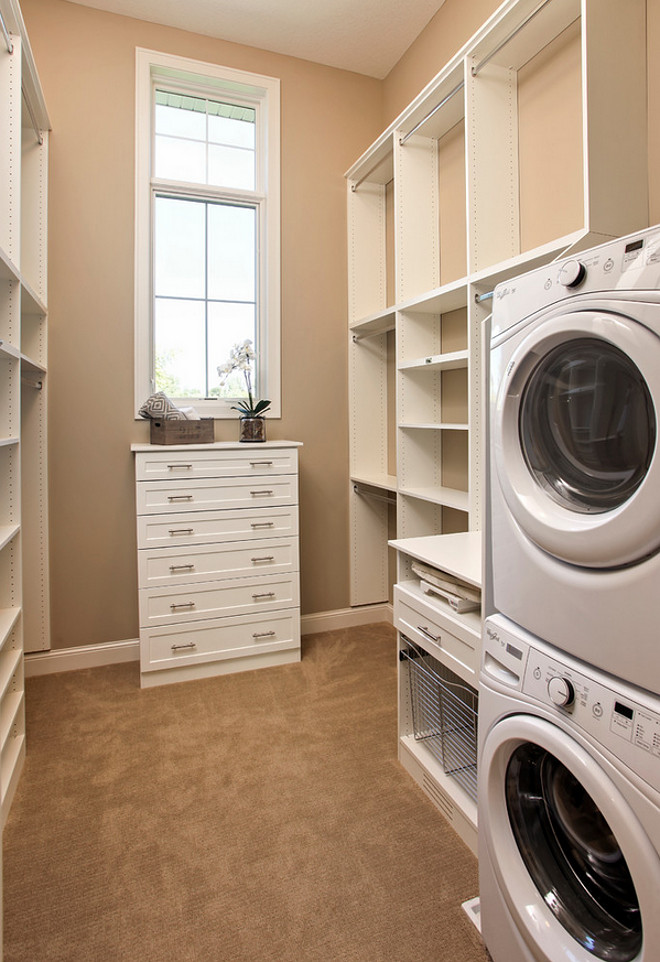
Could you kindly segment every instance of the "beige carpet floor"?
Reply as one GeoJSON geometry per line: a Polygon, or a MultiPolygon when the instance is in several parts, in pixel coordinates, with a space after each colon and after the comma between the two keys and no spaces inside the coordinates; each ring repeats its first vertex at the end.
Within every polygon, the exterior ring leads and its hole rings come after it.
{"type": "Polygon", "coordinates": [[[396,668],[394,631],[384,624],[305,637],[301,664],[140,691],[137,663],[32,678],[27,682],[28,758],[4,834],[4,962],[484,962],[488,956],[460,904],[477,893],[476,860],[396,760],[396,668]]]}

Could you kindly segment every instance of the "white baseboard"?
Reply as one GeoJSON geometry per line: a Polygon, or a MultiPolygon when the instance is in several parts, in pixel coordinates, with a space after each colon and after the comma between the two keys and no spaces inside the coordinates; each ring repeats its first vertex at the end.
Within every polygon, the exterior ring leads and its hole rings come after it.
{"type": "MultiPolygon", "coordinates": [[[[26,653],[25,658],[25,677],[31,677],[105,665],[139,660],[139,639],[132,639],[118,642],[26,653]]],[[[304,615],[301,619],[301,633],[305,635],[386,621],[391,624],[393,620],[392,606],[387,603],[304,615]]]]}
{"type": "Polygon", "coordinates": [[[341,609],[301,616],[301,634],[306,635],[321,632],[382,622],[393,623],[393,609],[391,604],[386,603],[341,609]]]}
{"type": "Polygon", "coordinates": [[[139,639],[133,639],[117,642],[52,650],[48,651],[25,653],[25,677],[31,677],[105,665],[139,660],[139,639]]]}

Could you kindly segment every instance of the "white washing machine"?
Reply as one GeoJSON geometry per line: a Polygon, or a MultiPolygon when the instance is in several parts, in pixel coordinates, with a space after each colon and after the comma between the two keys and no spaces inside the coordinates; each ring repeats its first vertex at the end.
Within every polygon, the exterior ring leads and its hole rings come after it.
{"type": "Polygon", "coordinates": [[[495,289],[490,358],[490,543],[494,608],[517,623],[590,664],[660,694],[660,459],[658,449],[660,416],[660,228],[654,228],[526,274],[495,289]]]}
{"type": "Polygon", "coordinates": [[[660,698],[616,680],[548,646],[498,614],[486,620],[480,689],[478,817],[481,931],[494,962],[657,962],[660,957],[660,698]]]}

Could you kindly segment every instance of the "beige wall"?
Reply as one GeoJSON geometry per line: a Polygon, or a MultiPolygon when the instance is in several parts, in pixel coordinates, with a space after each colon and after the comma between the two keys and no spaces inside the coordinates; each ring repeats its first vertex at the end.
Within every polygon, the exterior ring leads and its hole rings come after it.
{"type": "MultiPolygon", "coordinates": [[[[381,82],[355,74],[93,10],[59,0],[22,0],[22,8],[51,117],[49,248],[49,439],[53,648],[124,640],[138,635],[132,442],[148,440],[148,425],[133,420],[133,222],[135,46],[140,46],[279,77],[282,91],[282,310],[283,418],[268,421],[268,437],[301,440],[302,604],[307,613],[348,606],[346,279],[345,170],[381,131],[381,82]]],[[[233,422],[216,422],[217,440],[235,440],[238,426],[233,422]]]]}

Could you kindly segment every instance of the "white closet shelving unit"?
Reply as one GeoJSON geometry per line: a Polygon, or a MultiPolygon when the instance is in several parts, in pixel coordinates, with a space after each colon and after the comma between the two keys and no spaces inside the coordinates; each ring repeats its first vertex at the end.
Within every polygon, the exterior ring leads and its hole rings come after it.
{"type": "Polygon", "coordinates": [[[388,601],[388,504],[369,495],[386,493],[397,505],[397,537],[414,537],[480,529],[482,507],[480,413],[482,382],[481,332],[495,285],[559,257],[647,225],[646,75],[645,0],[507,0],[346,174],[348,186],[351,568],[352,605],[388,601]]]}
{"type": "MultiPolygon", "coordinates": [[[[426,537],[431,565],[445,554],[436,539],[450,534],[452,547],[464,541],[464,574],[473,576],[482,514],[484,352],[481,341],[495,285],[563,256],[648,225],[646,114],[646,0],[506,0],[346,174],[348,186],[351,605],[388,602],[395,577],[410,588],[408,543],[420,559],[426,537]],[[391,571],[388,543],[395,503],[398,573],[391,571]]],[[[404,739],[413,756],[416,742],[404,739]]],[[[424,769],[422,748],[416,754],[424,769]]]]}
{"type": "Polygon", "coordinates": [[[25,755],[24,687],[23,651],[49,648],[48,541],[46,438],[47,287],[46,261],[48,132],[50,126],[19,6],[14,0],[0,0],[0,13],[5,29],[0,36],[0,475],[1,479],[0,500],[0,823],[4,825],[25,755]]]}

